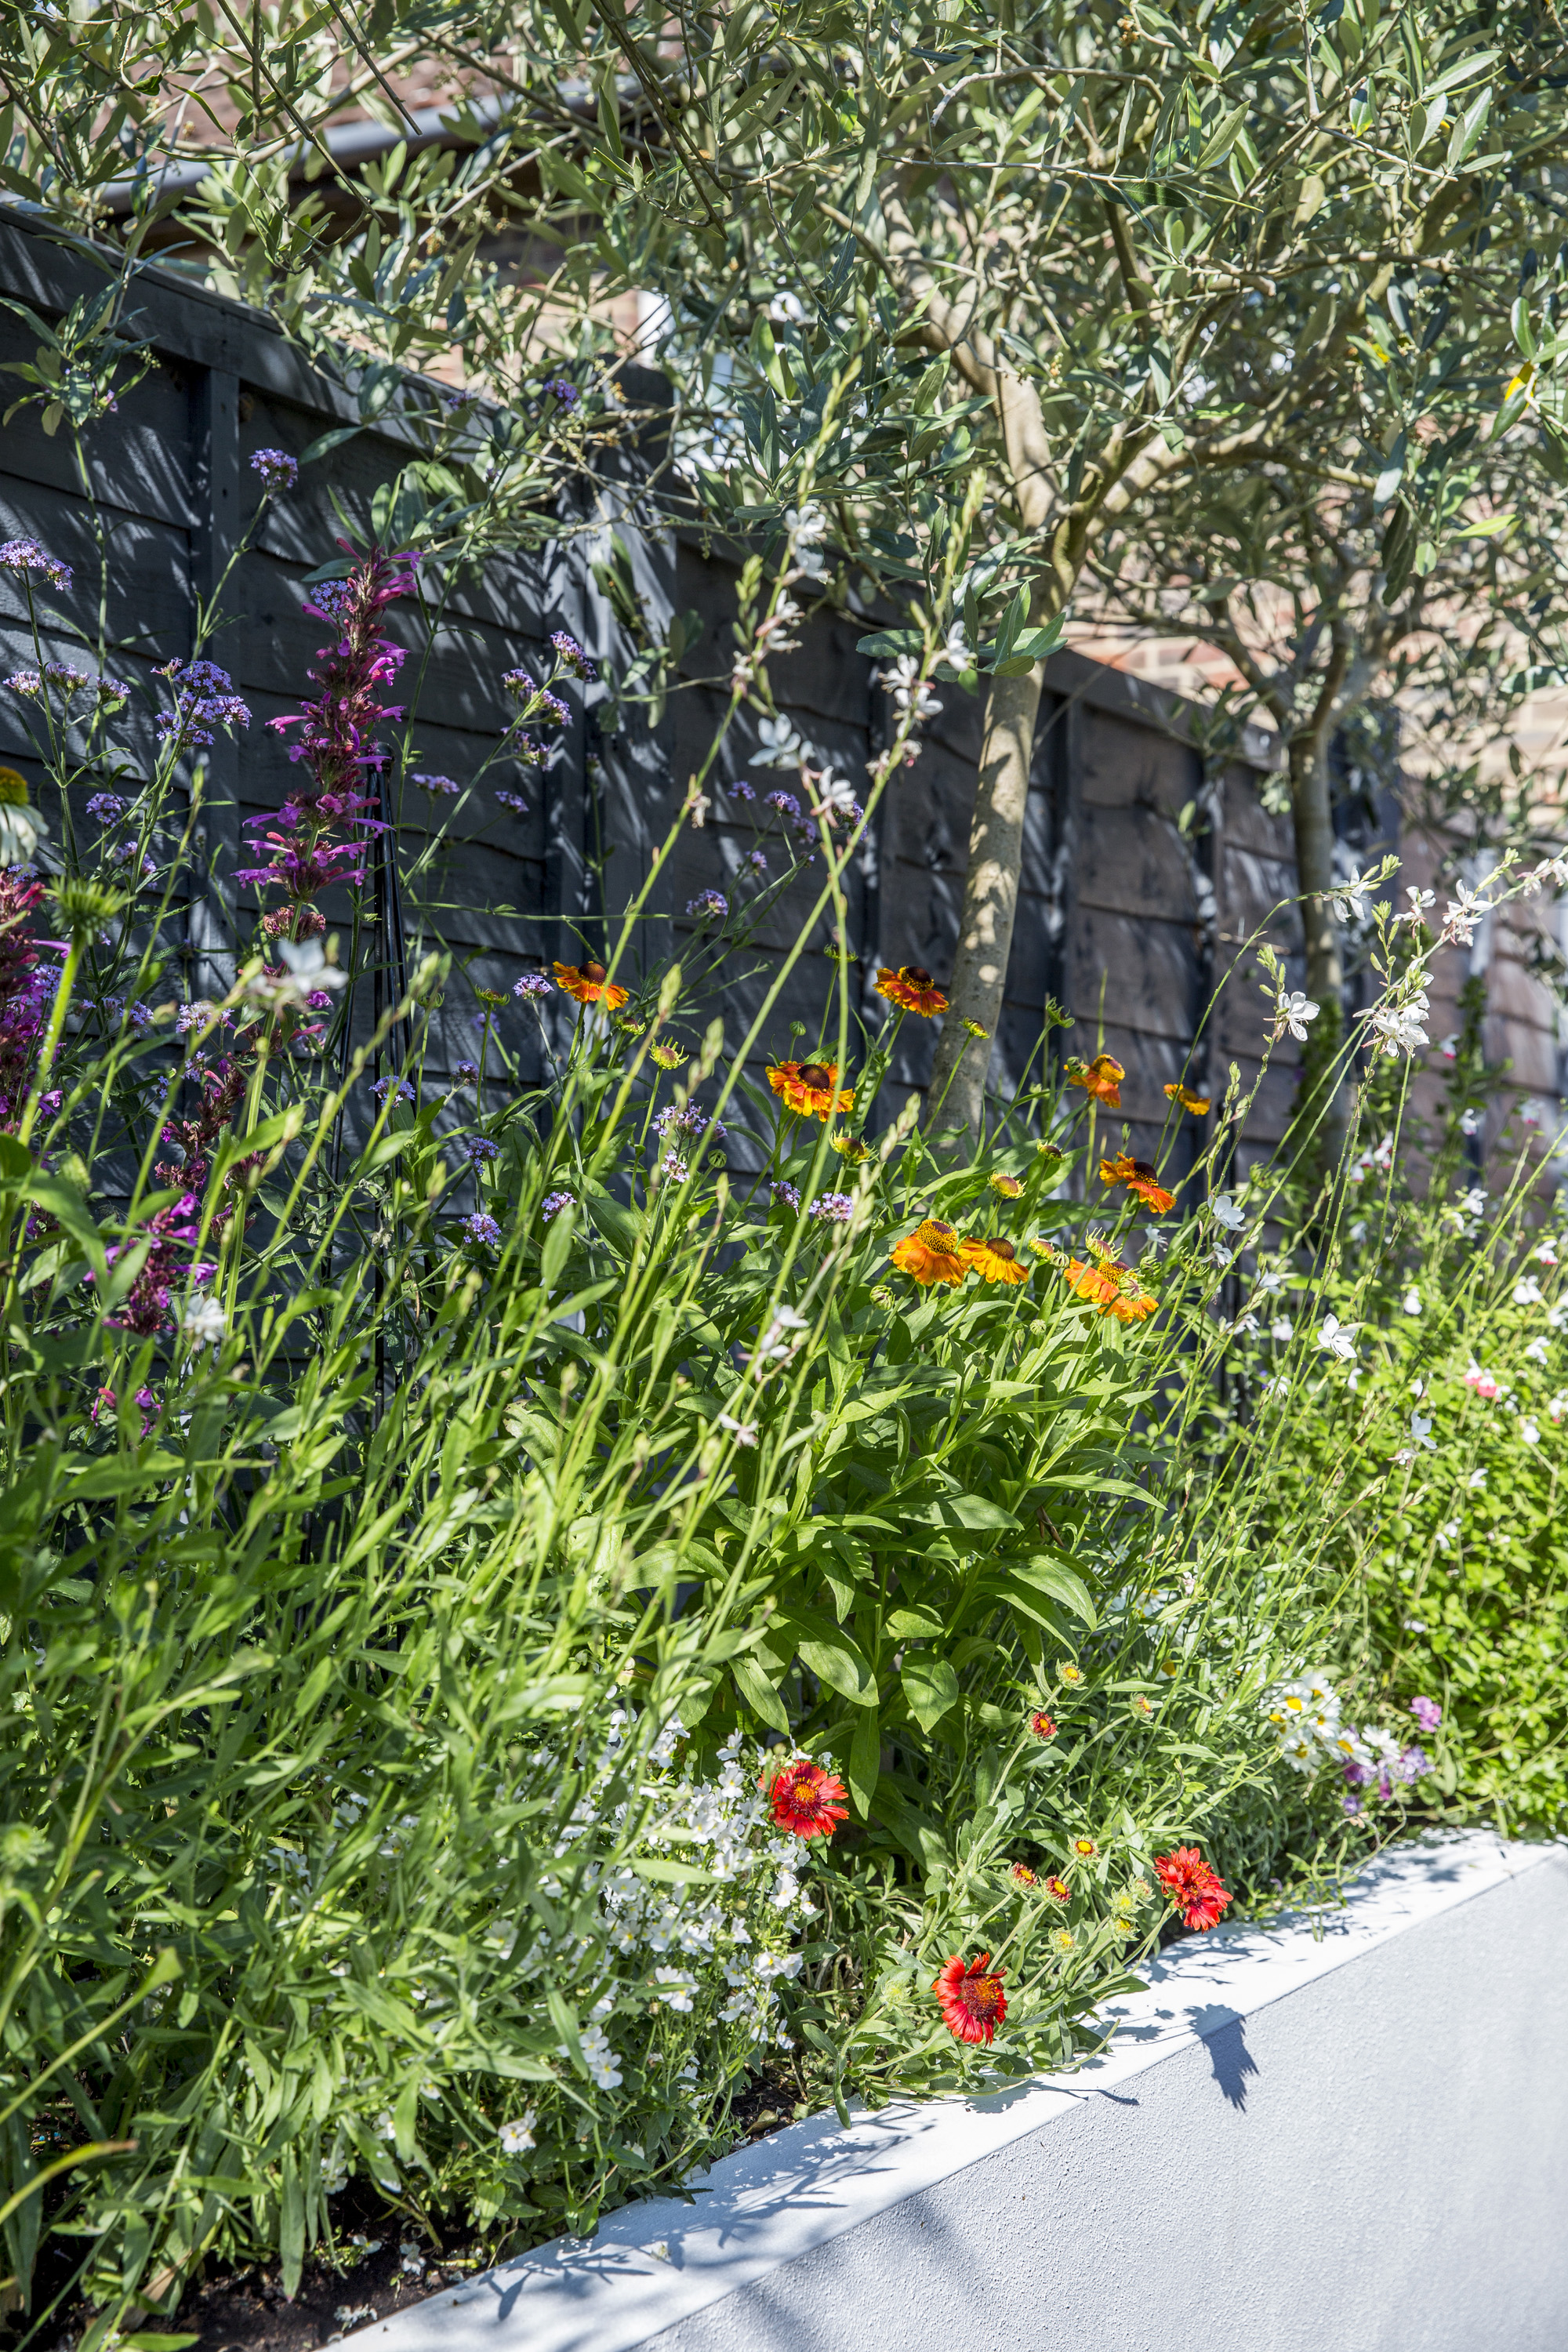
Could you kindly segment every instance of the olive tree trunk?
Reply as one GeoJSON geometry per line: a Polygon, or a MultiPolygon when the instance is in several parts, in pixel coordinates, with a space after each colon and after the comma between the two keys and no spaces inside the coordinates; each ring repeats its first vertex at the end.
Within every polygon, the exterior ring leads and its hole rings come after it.
{"type": "Polygon", "coordinates": [[[1025,676],[992,678],[988,691],[965,882],[949,1008],[938,1040],[930,1097],[937,1124],[979,1129],[994,1036],[999,1024],[1021,873],[1024,829],[1035,733],[1043,688],[1044,664],[1036,663],[1025,676]]]}

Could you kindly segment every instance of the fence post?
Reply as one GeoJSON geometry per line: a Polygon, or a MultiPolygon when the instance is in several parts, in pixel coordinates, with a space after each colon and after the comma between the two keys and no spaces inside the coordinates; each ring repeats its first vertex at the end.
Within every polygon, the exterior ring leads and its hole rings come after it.
{"type": "MultiPolygon", "coordinates": [[[[237,889],[233,878],[239,858],[239,744],[221,731],[205,754],[205,792],[193,841],[192,888],[187,916],[191,990],[195,998],[220,998],[234,982],[237,956],[237,889]]],[[[214,596],[238,538],[240,497],[239,383],[236,374],[208,367],[195,374],[193,423],[193,528],[191,548],[194,638],[196,600],[214,596]]],[[[221,656],[221,641],[212,642],[211,654],[221,656]]]]}

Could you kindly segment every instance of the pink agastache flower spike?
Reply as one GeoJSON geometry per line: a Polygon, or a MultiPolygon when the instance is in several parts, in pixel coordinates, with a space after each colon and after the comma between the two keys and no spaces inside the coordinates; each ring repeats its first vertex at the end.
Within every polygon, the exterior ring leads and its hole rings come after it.
{"type": "Polygon", "coordinates": [[[363,885],[370,843],[387,827],[373,812],[379,803],[374,785],[389,757],[376,739],[380,726],[403,717],[403,707],[381,702],[379,692],[394,682],[406,656],[405,649],[378,633],[384,608],[411,590],[416,556],[374,549],[355,561],[344,580],[318,583],[303,609],[341,633],[333,645],[321,648],[311,677],[321,690],[300,712],[267,722],[280,735],[296,727],[301,730],[288,756],[310,772],[311,789],[294,791],[281,810],[247,823],[258,847],[271,852],[268,864],[237,872],[237,881],[280,888],[293,907],[301,908],[331,883],[363,885]]]}

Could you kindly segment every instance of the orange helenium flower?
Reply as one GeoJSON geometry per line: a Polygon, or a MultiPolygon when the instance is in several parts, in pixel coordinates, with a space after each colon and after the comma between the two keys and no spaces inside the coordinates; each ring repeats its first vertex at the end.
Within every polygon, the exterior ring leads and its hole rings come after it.
{"type": "Polygon", "coordinates": [[[1121,1153],[1113,1159],[1102,1159],[1100,1169],[1100,1181],[1110,1187],[1123,1183],[1130,1192],[1145,1202],[1155,1213],[1163,1214],[1173,1206],[1173,1195],[1160,1185],[1152,1164],[1121,1153]]]}
{"type": "Polygon", "coordinates": [[[853,1109],[854,1091],[837,1088],[838,1066],[831,1063],[809,1062],[804,1065],[792,1060],[770,1067],[767,1074],[770,1086],[787,1108],[797,1115],[814,1115],[825,1121],[837,1111],[847,1113],[853,1109]]]}
{"type": "Polygon", "coordinates": [[[1028,1277],[1028,1265],[1018,1260],[1013,1244],[1005,1238],[968,1239],[963,1243],[963,1255],[984,1281],[1007,1285],[1022,1285],[1028,1277]]]}
{"type": "Polygon", "coordinates": [[[1095,1098],[1111,1108],[1120,1108],[1120,1085],[1126,1076],[1125,1068],[1110,1055],[1099,1054],[1087,1065],[1076,1057],[1068,1059],[1063,1066],[1070,1083],[1081,1087],[1095,1098]]]}
{"type": "Polygon", "coordinates": [[[1089,1247],[1097,1262],[1092,1267],[1077,1259],[1070,1259],[1063,1269],[1064,1278],[1075,1294],[1096,1307],[1098,1311],[1122,1322],[1138,1322],[1157,1310],[1158,1299],[1142,1289],[1131,1271],[1091,1237],[1089,1247]]]}
{"type": "Polygon", "coordinates": [[[1071,1890],[1068,1883],[1058,1876],[1047,1876],[1044,1883],[1047,1893],[1058,1902],[1066,1903],[1070,1900],[1071,1890]]]}
{"type": "Polygon", "coordinates": [[[1166,1856],[1156,1858],[1154,1867],[1157,1877],[1189,1928],[1205,1931],[1214,1927],[1233,1898],[1196,1847],[1178,1847],[1166,1856]]]}
{"type": "Polygon", "coordinates": [[[919,966],[906,966],[896,971],[880,967],[875,991],[902,1010],[913,1012],[927,1019],[947,1011],[949,1000],[942,989],[935,984],[930,972],[919,966]]]}
{"type": "Polygon", "coordinates": [[[955,1228],[939,1220],[929,1219],[922,1222],[914,1234],[900,1240],[890,1253],[892,1263],[924,1287],[939,1283],[956,1285],[965,1280],[970,1266],[955,1228]]]}
{"type": "Polygon", "coordinates": [[[553,968],[557,982],[566,994],[580,1003],[588,1004],[604,1002],[610,1010],[616,1010],[628,1001],[629,992],[617,984],[608,982],[605,968],[595,961],[590,960],[578,966],[555,961],[553,968]]]}
{"type": "Polygon", "coordinates": [[[1120,1295],[1118,1286],[1112,1273],[1103,1267],[1089,1265],[1073,1257],[1064,1268],[1064,1278],[1076,1295],[1097,1307],[1100,1312],[1107,1312],[1120,1295]]]}
{"type": "Polygon", "coordinates": [[[772,1816],[774,1825],[805,1840],[818,1834],[830,1839],[837,1823],[847,1818],[847,1808],[839,1801],[847,1793],[842,1781],[808,1759],[797,1759],[782,1769],[770,1783],[764,1771],[758,1786],[769,1790],[772,1816]]]}
{"type": "Polygon", "coordinates": [[[1163,1089],[1167,1097],[1195,1116],[1204,1117],[1210,1110],[1211,1097],[1198,1095],[1179,1083],[1167,1083],[1163,1089]]]}
{"type": "Polygon", "coordinates": [[[963,1959],[955,1956],[946,1962],[932,1985],[948,2027],[957,2040],[971,2043],[992,2043],[995,2026],[1005,2019],[1006,2010],[1003,1970],[990,1971],[990,1952],[984,1952],[966,1967],[963,1959]]]}

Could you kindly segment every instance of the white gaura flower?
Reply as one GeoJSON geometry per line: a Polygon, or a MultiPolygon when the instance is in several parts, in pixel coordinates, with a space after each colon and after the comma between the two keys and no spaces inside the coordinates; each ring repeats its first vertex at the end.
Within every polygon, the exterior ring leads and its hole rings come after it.
{"type": "Polygon", "coordinates": [[[793,723],[787,718],[765,716],[759,722],[758,730],[761,747],[758,755],[758,763],[783,768],[798,767],[805,754],[806,748],[793,723]]]}
{"type": "Polygon", "coordinates": [[[756,1424],[737,1420],[727,1414],[722,1413],[718,1416],[718,1425],[732,1435],[737,1444],[745,1447],[754,1447],[759,1438],[756,1424]]]}
{"type": "Polygon", "coordinates": [[[1289,1344],[1294,1337],[1294,1327],[1289,1318],[1281,1316],[1269,1326],[1269,1338],[1279,1344],[1289,1344]]]}
{"type": "Polygon", "coordinates": [[[1404,1312],[1412,1317],[1419,1316],[1422,1311],[1422,1303],[1419,1291],[1415,1286],[1411,1286],[1405,1293],[1402,1304],[1404,1312]]]}
{"type": "Polygon", "coordinates": [[[1352,865],[1349,877],[1339,882],[1328,895],[1328,902],[1335,919],[1342,923],[1362,919],[1364,910],[1364,904],[1372,887],[1371,877],[1363,874],[1352,865]]]}
{"type": "Polygon", "coordinates": [[[1408,886],[1405,894],[1410,903],[1408,908],[1396,914],[1394,919],[1396,923],[1402,921],[1415,926],[1424,922],[1426,911],[1436,903],[1436,892],[1428,890],[1422,890],[1415,886],[1408,886]]]}
{"type": "Polygon", "coordinates": [[[181,1317],[182,1331],[192,1347],[197,1349],[208,1345],[216,1348],[221,1344],[227,1325],[224,1311],[215,1299],[205,1294],[199,1294],[185,1303],[181,1317]]]}
{"type": "Polygon", "coordinates": [[[935,667],[946,669],[955,676],[961,676],[973,667],[975,657],[966,640],[963,622],[951,624],[942,650],[936,656],[935,667]]]}
{"type": "Polygon", "coordinates": [[[1520,1306],[1531,1306],[1542,1303],[1543,1296],[1540,1284],[1532,1276],[1521,1278],[1514,1286],[1511,1295],[1513,1303],[1520,1306]]]}
{"type": "Polygon", "coordinates": [[[1487,1471],[1483,1466],[1473,1470],[1469,1475],[1468,1485],[1471,1490],[1479,1490],[1485,1488],[1487,1482],[1487,1471]]]}
{"type": "Polygon", "coordinates": [[[1458,1539],[1460,1532],[1460,1523],[1456,1519],[1450,1519],[1438,1528],[1435,1536],[1435,1541],[1445,1553],[1448,1551],[1453,1542],[1458,1539]]]}
{"type": "Polygon", "coordinates": [[[1233,1202],[1227,1192],[1215,1197],[1209,1204],[1210,1213],[1218,1223],[1230,1232],[1239,1232],[1246,1223],[1246,1213],[1233,1202]]]}
{"type": "Polygon", "coordinates": [[[1342,1324],[1336,1316],[1331,1313],[1325,1317],[1319,1334],[1318,1345],[1342,1361],[1352,1361],[1356,1354],[1355,1335],[1360,1326],[1342,1324]]]}
{"type": "Polygon", "coordinates": [[[1401,1050],[1408,1055],[1430,1043],[1423,1024],[1430,1009],[1426,992],[1418,990],[1403,1003],[1379,1007],[1371,1013],[1369,1025],[1374,1040],[1374,1050],[1391,1053],[1401,1050]]]}
{"type": "Polygon", "coordinates": [[[1549,1351],[1549,1344],[1544,1336],[1541,1335],[1528,1344],[1523,1352],[1526,1360],[1543,1365],[1548,1360],[1549,1351]]]}
{"type": "Polygon", "coordinates": [[[253,1000],[279,1007],[303,1007],[315,992],[334,992],[347,984],[348,975],[328,961],[321,937],[297,942],[279,939],[276,944],[286,970],[280,977],[269,977],[264,971],[255,973],[247,983],[247,992],[253,1000]]]}
{"type": "Polygon", "coordinates": [[[1287,1033],[1299,1041],[1305,1041],[1310,1023],[1319,1016],[1321,1006],[1307,997],[1303,992],[1280,989],[1277,996],[1273,1034],[1276,1040],[1287,1033]]]}
{"type": "Polygon", "coordinates": [[[1519,1433],[1523,1442],[1532,1446],[1540,1443],[1540,1432],[1537,1423],[1530,1417],[1522,1417],[1519,1425],[1519,1433]]]}
{"type": "Polygon", "coordinates": [[[1468,946],[1473,943],[1475,925],[1489,910],[1488,901],[1461,884],[1457,884],[1455,897],[1447,902],[1440,936],[1443,943],[1468,946]]]}

